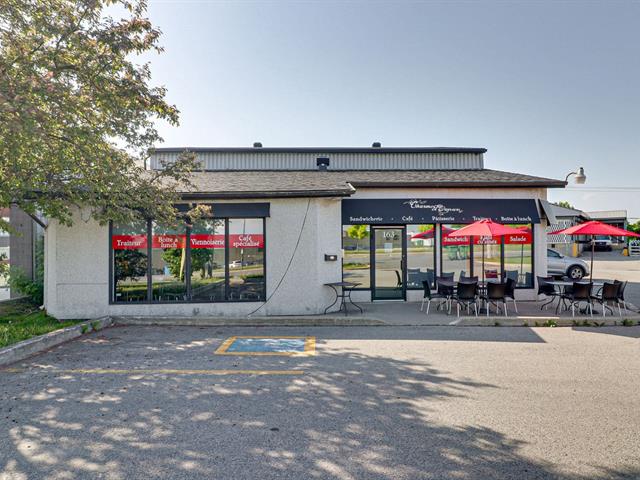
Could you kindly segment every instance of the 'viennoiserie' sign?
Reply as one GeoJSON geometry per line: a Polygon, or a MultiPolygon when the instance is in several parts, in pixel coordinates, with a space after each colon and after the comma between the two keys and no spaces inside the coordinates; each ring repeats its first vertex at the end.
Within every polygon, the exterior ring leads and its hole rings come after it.
{"type": "Polygon", "coordinates": [[[540,219],[534,199],[441,199],[411,198],[409,199],[346,199],[342,201],[342,224],[390,224],[469,223],[486,218],[502,223],[511,224],[540,223],[540,219]]]}
{"type": "MultiPolygon", "coordinates": [[[[114,250],[135,250],[139,249],[143,250],[148,248],[147,235],[112,235],[112,246],[114,250]]],[[[225,235],[221,234],[191,234],[190,239],[191,249],[212,249],[225,247],[225,235]]],[[[264,248],[264,236],[261,234],[229,234],[229,246],[232,248],[264,248]]],[[[163,249],[184,248],[186,244],[186,235],[172,234],[152,235],[152,248],[163,249]]]]}

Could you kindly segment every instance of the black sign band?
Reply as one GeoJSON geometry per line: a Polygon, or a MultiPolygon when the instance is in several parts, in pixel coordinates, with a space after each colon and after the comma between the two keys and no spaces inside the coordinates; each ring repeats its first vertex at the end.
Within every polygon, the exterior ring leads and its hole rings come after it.
{"type": "Polygon", "coordinates": [[[436,199],[414,198],[412,199],[348,199],[342,200],[342,224],[419,224],[442,223],[467,224],[481,219],[488,218],[500,223],[511,224],[540,223],[540,219],[534,199],[436,199]]]}

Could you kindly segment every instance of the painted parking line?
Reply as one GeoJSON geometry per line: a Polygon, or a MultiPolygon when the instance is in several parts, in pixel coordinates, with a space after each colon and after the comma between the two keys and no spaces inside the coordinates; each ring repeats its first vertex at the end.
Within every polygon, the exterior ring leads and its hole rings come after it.
{"type": "Polygon", "coordinates": [[[315,355],[316,338],[311,336],[232,336],[225,340],[219,348],[214,353],[217,355],[244,355],[271,356],[275,355],[286,356],[308,356],[315,355]]]}
{"type": "Polygon", "coordinates": [[[13,368],[0,369],[0,373],[22,373],[26,372],[35,373],[62,374],[103,374],[126,375],[228,375],[302,375],[305,371],[299,370],[233,370],[229,369],[217,370],[179,369],[62,369],[62,370],[13,368]]]}

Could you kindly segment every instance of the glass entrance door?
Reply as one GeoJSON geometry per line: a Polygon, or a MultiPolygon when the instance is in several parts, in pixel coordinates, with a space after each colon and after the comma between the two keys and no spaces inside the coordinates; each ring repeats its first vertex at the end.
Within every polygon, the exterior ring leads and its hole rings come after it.
{"type": "Polygon", "coordinates": [[[374,241],[372,245],[373,251],[373,278],[372,299],[405,299],[405,275],[406,240],[403,227],[372,227],[374,241]]]}

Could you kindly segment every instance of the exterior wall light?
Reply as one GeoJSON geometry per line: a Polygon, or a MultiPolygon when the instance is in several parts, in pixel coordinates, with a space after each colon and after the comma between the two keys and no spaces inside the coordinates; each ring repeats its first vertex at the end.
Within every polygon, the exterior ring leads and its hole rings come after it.
{"type": "Polygon", "coordinates": [[[568,180],[571,175],[575,175],[575,179],[574,179],[576,184],[583,184],[586,182],[586,178],[587,178],[583,167],[579,167],[578,171],[576,172],[570,172],[566,177],[564,182],[568,182],[568,180]]]}

